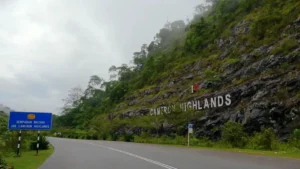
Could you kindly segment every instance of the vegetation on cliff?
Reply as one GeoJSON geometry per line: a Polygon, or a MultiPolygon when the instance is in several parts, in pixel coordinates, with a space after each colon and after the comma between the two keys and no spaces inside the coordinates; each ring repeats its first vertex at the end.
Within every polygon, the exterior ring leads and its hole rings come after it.
{"type": "Polygon", "coordinates": [[[96,139],[110,139],[115,140],[121,139],[129,141],[149,139],[154,136],[164,136],[179,140],[187,134],[187,125],[190,121],[195,124],[195,135],[197,139],[224,140],[234,147],[254,147],[260,146],[264,149],[274,149],[273,141],[278,135],[283,141],[297,142],[297,129],[292,136],[293,129],[300,128],[299,117],[299,72],[300,64],[299,59],[300,1],[293,0],[208,0],[206,4],[197,6],[195,15],[193,20],[187,23],[181,20],[168,23],[156,34],[154,40],[148,44],[143,44],[140,50],[134,53],[133,60],[134,65],[111,66],[109,70],[111,74],[111,80],[107,81],[95,75],[91,76],[90,80],[86,89],[75,88],[71,89],[61,115],[54,118],[55,131],[62,132],[65,137],[96,139]],[[219,94],[231,93],[232,99],[232,106],[227,108],[193,111],[194,110],[184,111],[176,110],[171,113],[157,116],[149,116],[149,109],[170,103],[186,101],[201,97],[215,96],[219,94]],[[190,94],[190,86],[199,82],[201,86],[200,91],[190,94]],[[232,120],[234,123],[225,123],[232,120]],[[265,141],[263,137],[270,140],[265,141]]]}

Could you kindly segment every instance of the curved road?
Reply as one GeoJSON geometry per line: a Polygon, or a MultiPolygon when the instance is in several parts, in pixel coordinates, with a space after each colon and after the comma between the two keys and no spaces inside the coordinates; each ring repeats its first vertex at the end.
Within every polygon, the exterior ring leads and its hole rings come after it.
{"type": "Polygon", "coordinates": [[[300,160],[295,160],[284,158],[266,157],[262,156],[250,155],[238,153],[213,151],[167,146],[118,142],[100,141],[77,140],[56,138],[49,138],[49,140],[55,148],[55,152],[39,169],[300,169],[300,160]]]}

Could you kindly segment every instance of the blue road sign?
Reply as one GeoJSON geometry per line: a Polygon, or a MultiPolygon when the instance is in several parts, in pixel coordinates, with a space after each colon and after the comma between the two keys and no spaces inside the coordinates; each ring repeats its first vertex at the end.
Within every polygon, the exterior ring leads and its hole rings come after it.
{"type": "Polygon", "coordinates": [[[193,124],[189,124],[188,127],[189,128],[193,128],[193,124]]]}
{"type": "Polygon", "coordinates": [[[8,125],[8,129],[11,130],[51,130],[52,128],[52,113],[36,112],[10,112],[9,120],[8,125]]]}

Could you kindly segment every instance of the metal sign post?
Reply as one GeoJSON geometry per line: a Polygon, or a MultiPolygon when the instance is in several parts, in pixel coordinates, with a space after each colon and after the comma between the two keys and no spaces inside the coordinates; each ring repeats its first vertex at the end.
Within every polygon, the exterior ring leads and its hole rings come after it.
{"type": "Polygon", "coordinates": [[[20,157],[20,153],[21,143],[21,131],[20,129],[18,136],[18,141],[17,148],[16,157],[20,157]]]}
{"type": "Polygon", "coordinates": [[[37,145],[36,149],[37,147],[36,151],[36,155],[38,155],[39,150],[40,136],[40,131],[38,131],[37,144],[37,145]]]}
{"type": "Polygon", "coordinates": [[[188,147],[189,145],[189,140],[190,142],[189,134],[188,132],[188,147]]]}
{"type": "Polygon", "coordinates": [[[190,144],[190,133],[193,133],[193,124],[189,124],[188,127],[188,147],[190,144]]]}

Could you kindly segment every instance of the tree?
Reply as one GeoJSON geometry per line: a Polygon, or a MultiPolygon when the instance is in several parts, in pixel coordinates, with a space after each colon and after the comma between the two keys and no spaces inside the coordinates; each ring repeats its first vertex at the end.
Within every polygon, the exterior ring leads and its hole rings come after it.
{"type": "Polygon", "coordinates": [[[186,25],[185,24],[183,20],[177,20],[179,21],[175,21],[171,23],[171,30],[173,31],[180,30],[184,30],[186,25]]]}
{"type": "Polygon", "coordinates": [[[147,44],[143,44],[141,48],[140,52],[134,52],[133,55],[134,55],[133,58],[133,62],[136,66],[137,71],[138,70],[141,70],[143,67],[145,63],[148,53],[148,48],[147,44]]]}
{"type": "Polygon", "coordinates": [[[92,77],[91,75],[89,82],[88,81],[88,86],[84,93],[85,99],[91,98],[97,91],[102,89],[103,87],[104,79],[99,77],[100,76],[94,75],[92,77]]]}
{"type": "Polygon", "coordinates": [[[65,102],[64,107],[63,109],[66,110],[77,107],[80,103],[80,100],[84,93],[81,87],[74,87],[69,90],[69,92],[68,96],[64,99],[62,100],[65,102]]]}
{"type": "Polygon", "coordinates": [[[110,80],[115,80],[117,77],[117,67],[114,65],[112,65],[109,69],[110,76],[110,80]]]}
{"type": "Polygon", "coordinates": [[[8,117],[7,116],[4,112],[0,111],[0,134],[6,132],[7,130],[8,117]]]}

